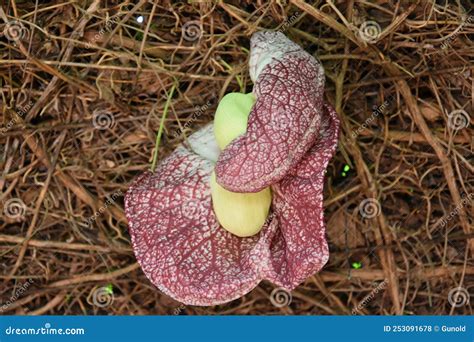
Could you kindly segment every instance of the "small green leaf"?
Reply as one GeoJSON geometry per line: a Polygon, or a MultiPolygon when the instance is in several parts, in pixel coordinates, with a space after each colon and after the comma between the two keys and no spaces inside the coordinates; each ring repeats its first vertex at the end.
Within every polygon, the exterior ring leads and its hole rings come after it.
{"type": "Polygon", "coordinates": [[[352,266],[354,269],[358,269],[362,268],[362,263],[358,262],[354,262],[353,261],[352,266]]]}

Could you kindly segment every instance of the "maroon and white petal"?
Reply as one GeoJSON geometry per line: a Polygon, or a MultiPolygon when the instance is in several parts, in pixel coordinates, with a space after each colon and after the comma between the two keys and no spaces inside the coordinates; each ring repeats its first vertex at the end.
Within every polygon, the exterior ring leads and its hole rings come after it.
{"type": "Polygon", "coordinates": [[[318,140],[297,166],[280,182],[272,186],[274,219],[278,221],[279,228],[273,238],[271,246],[271,262],[272,268],[265,274],[265,278],[280,286],[291,290],[307,278],[321,269],[327,261],[329,256],[328,248],[325,236],[325,226],[323,214],[323,192],[324,176],[327,165],[334,153],[337,145],[339,121],[335,112],[330,105],[326,105],[323,116],[318,140]]]}
{"type": "Polygon", "coordinates": [[[253,89],[257,100],[250,114],[246,133],[233,141],[220,155],[216,167],[217,182],[230,191],[239,192],[257,192],[279,181],[297,164],[315,142],[321,121],[324,85],[324,72],[320,64],[312,56],[300,49],[300,51],[290,52],[266,65],[260,73],[253,89]]]}
{"type": "Polygon", "coordinates": [[[269,252],[268,247],[259,242],[259,236],[240,238],[231,234],[219,226],[212,208],[209,181],[214,164],[210,161],[195,153],[193,149],[180,146],[167,158],[160,163],[155,173],[147,172],[136,179],[129,188],[125,200],[125,206],[133,246],[136,257],[146,275],[160,290],[181,302],[191,305],[215,305],[238,298],[253,289],[261,279],[260,262],[261,258],[269,260],[269,252]]]}

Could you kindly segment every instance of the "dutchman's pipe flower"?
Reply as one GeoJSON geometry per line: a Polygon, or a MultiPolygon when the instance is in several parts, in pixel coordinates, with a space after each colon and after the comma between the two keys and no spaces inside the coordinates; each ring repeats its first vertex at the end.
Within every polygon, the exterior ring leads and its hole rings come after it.
{"type": "MultiPolygon", "coordinates": [[[[290,291],[325,265],[329,256],[323,216],[323,187],[325,170],[336,149],[339,126],[339,121],[333,108],[323,102],[324,72],[320,63],[280,32],[257,32],[251,38],[250,74],[254,84],[253,94],[256,100],[250,111],[246,128],[237,138],[231,139],[216,117],[215,125],[209,125],[194,134],[158,165],[154,173],[148,172],[138,177],[131,185],[125,199],[125,206],[135,254],[145,274],[160,290],[181,302],[191,305],[214,305],[227,302],[240,297],[253,289],[261,280],[266,279],[290,291]],[[235,194],[245,196],[264,191],[271,192],[271,204],[267,218],[248,231],[232,233],[222,227],[219,220],[226,226],[232,226],[231,214],[218,206],[233,208],[231,203],[225,203],[235,194]],[[232,195],[223,199],[211,187],[215,187],[232,195]]],[[[259,213],[249,214],[261,219],[268,195],[264,195],[255,204],[261,206],[259,213]]],[[[236,103],[245,105],[247,100],[240,98],[236,103]]],[[[244,200],[239,208],[249,209],[244,200]]]]}

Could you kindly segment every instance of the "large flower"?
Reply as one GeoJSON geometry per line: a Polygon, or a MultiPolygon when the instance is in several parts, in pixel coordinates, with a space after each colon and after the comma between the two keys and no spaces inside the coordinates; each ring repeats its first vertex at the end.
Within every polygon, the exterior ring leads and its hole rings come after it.
{"type": "Polygon", "coordinates": [[[321,64],[280,32],[260,32],[253,35],[251,41],[250,74],[253,81],[256,102],[251,111],[246,132],[220,152],[214,137],[212,125],[208,125],[190,137],[187,144],[182,144],[158,166],[154,173],[144,173],[133,182],[125,198],[125,206],[135,254],[145,274],[160,290],[181,302],[192,305],[215,305],[236,299],[253,289],[261,280],[266,279],[290,291],[325,265],[329,257],[322,206],[324,174],[328,163],[334,153],[337,143],[339,121],[334,110],[323,102],[324,74],[321,64]],[[210,183],[210,175],[215,168],[218,184],[234,192],[255,192],[270,186],[273,194],[271,212],[263,228],[257,235],[243,238],[233,235],[220,226],[212,209],[210,183]]]}

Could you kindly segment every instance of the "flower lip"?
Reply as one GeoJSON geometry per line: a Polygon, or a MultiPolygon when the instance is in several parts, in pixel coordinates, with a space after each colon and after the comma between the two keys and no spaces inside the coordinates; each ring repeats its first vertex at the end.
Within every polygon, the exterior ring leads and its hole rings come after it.
{"type": "Polygon", "coordinates": [[[257,192],[281,180],[299,161],[315,142],[323,111],[324,71],[320,63],[296,44],[291,41],[280,32],[264,32],[254,34],[249,64],[251,73],[258,77],[253,88],[257,100],[250,115],[246,134],[233,141],[220,155],[216,165],[217,182],[229,191],[238,192],[257,192]]]}
{"type": "Polygon", "coordinates": [[[261,31],[253,34],[251,38],[250,47],[249,71],[252,82],[255,83],[262,70],[275,59],[280,59],[283,55],[301,50],[301,48],[286,37],[283,33],[276,31],[261,31]]]}

